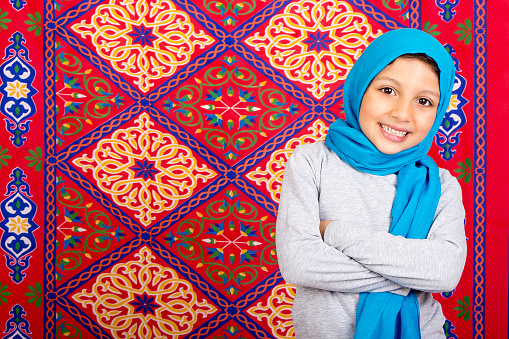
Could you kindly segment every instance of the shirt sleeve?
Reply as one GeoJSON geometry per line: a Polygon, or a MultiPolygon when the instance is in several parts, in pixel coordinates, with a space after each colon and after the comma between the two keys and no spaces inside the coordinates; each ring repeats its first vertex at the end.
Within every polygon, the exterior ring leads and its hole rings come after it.
{"type": "Polygon", "coordinates": [[[455,288],[459,281],[465,264],[467,249],[464,229],[465,217],[460,186],[456,179],[444,170],[442,184],[442,192],[433,224],[428,235],[427,239],[408,239],[385,232],[374,231],[368,227],[362,228],[339,222],[331,223],[327,229],[328,234],[325,239],[328,243],[367,268],[403,286],[420,291],[437,293],[451,291],[455,288]]]}
{"type": "Polygon", "coordinates": [[[364,266],[336,249],[323,242],[319,230],[320,217],[319,212],[319,194],[316,176],[316,169],[311,158],[304,148],[298,147],[293,153],[286,165],[283,182],[276,226],[276,244],[279,267],[284,278],[287,282],[297,285],[332,291],[355,293],[366,292],[382,292],[399,290],[401,286],[364,266]]]}

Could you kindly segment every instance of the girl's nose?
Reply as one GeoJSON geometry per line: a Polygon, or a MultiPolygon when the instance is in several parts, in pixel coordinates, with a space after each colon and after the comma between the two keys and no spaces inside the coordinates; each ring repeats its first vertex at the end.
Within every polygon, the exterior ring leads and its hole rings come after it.
{"type": "Polygon", "coordinates": [[[410,120],[411,114],[411,105],[412,103],[407,100],[401,99],[395,102],[391,112],[391,116],[399,120],[400,121],[406,122],[410,120]]]}

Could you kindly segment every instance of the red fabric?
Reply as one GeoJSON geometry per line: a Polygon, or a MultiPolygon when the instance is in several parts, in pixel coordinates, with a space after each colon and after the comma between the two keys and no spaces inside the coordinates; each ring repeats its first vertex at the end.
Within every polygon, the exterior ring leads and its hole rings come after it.
{"type": "Polygon", "coordinates": [[[486,256],[486,298],[489,302],[486,306],[486,338],[508,337],[508,331],[507,323],[508,317],[508,254],[509,202],[509,176],[507,170],[509,163],[506,153],[509,143],[507,135],[509,103],[503,99],[509,88],[509,75],[506,65],[506,56],[509,52],[508,41],[503,32],[509,30],[509,25],[503,13],[509,9],[509,5],[503,1],[497,1],[489,3],[488,14],[488,47],[487,107],[489,118],[487,122],[487,127],[489,132],[487,157],[488,161],[487,168],[487,203],[486,256]]]}
{"type": "Polygon", "coordinates": [[[27,338],[79,337],[86,338],[144,337],[235,338],[286,338],[294,336],[290,314],[295,288],[285,283],[278,270],[274,236],[281,178],[287,158],[298,144],[323,140],[329,124],[342,116],[341,100],[343,79],[348,70],[346,59],[354,60],[364,47],[353,39],[338,43],[348,32],[332,24],[343,12],[353,12],[350,30],[370,42],[378,32],[405,26],[425,29],[450,49],[457,62],[458,85],[449,115],[429,152],[436,162],[459,178],[467,215],[468,259],[462,279],[454,292],[435,295],[445,309],[447,338],[499,338],[508,336],[508,265],[509,187],[506,128],[508,121],[506,56],[509,52],[505,33],[509,28],[505,15],[509,6],[502,1],[450,0],[422,1],[411,0],[329,1],[322,7],[308,1],[250,1],[226,0],[196,2],[186,0],[162,1],[160,8],[151,3],[135,2],[64,0],[27,2],[7,1],[0,8],[0,116],[4,121],[0,135],[0,327],[7,337],[17,331],[27,338]],[[173,329],[164,328],[162,319],[173,319],[173,329]],[[115,323],[120,315],[134,315],[123,323],[115,323]],[[319,57],[302,52],[332,51],[319,57]],[[157,52],[170,50],[169,46],[179,47],[161,57],[157,52]],[[171,6],[173,14],[158,15],[171,6]],[[187,320],[176,321],[179,311],[187,320]],[[100,312],[111,312],[109,317],[101,317],[100,312]],[[127,46],[126,55],[117,49],[127,46]]]}

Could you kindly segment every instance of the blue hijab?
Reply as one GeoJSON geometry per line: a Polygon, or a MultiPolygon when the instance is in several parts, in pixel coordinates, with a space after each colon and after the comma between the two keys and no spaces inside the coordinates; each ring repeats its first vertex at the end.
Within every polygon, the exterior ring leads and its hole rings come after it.
{"type": "MultiPolygon", "coordinates": [[[[448,107],[455,78],[455,68],[451,57],[440,43],[429,34],[416,29],[399,29],[385,33],[373,41],[366,49],[351,70],[344,84],[343,98],[346,121],[339,119],[330,126],[325,142],[339,157],[358,170],[376,175],[384,175],[397,173],[397,190],[391,213],[392,218],[390,234],[416,239],[425,239],[431,226],[441,193],[440,177],[437,165],[427,154],[448,107]],[[437,116],[431,129],[423,141],[413,147],[391,155],[380,152],[364,135],[359,124],[359,112],[363,96],[372,79],[391,62],[398,57],[408,53],[424,53],[434,59],[440,70],[440,99],[437,109],[437,116]]],[[[361,293],[357,310],[356,319],[355,339],[384,338],[402,338],[409,339],[420,338],[419,309],[416,293],[412,291],[406,297],[388,292],[382,293],[361,293]]]]}

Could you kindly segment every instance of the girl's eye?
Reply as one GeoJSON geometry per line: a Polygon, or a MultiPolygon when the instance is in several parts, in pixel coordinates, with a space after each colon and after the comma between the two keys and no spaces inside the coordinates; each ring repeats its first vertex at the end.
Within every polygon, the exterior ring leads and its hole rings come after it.
{"type": "Polygon", "coordinates": [[[419,104],[425,106],[432,106],[432,104],[428,99],[424,98],[419,98],[418,101],[419,104]]]}
{"type": "Polygon", "coordinates": [[[386,88],[382,88],[381,90],[384,94],[393,95],[395,94],[393,89],[388,87],[384,87],[386,88]]]}

